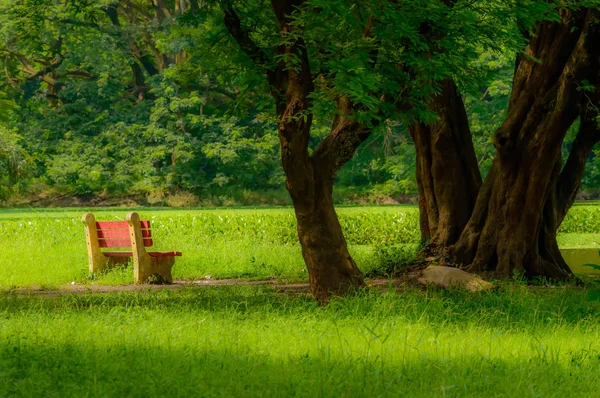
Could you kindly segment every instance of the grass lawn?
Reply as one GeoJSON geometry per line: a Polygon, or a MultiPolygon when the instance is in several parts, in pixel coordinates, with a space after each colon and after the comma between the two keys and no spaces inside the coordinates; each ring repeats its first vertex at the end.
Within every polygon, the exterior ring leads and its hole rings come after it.
{"type": "MultiPolygon", "coordinates": [[[[307,277],[296,235],[293,211],[289,208],[183,210],[158,208],[136,209],[142,217],[152,221],[156,250],[178,250],[183,252],[183,257],[178,258],[173,269],[175,279],[199,279],[209,275],[213,278],[235,278],[262,279],[274,277],[282,281],[306,281],[307,277]]],[[[133,283],[131,267],[112,271],[102,275],[89,275],[83,225],[79,219],[86,209],[0,209],[0,289],[33,285],[51,288],[74,281],[80,283],[115,284],[133,283]]],[[[411,261],[419,246],[418,209],[414,206],[369,206],[365,207],[340,207],[338,211],[352,254],[361,270],[366,273],[392,264],[411,261]]],[[[576,206],[560,228],[559,244],[570,247],[595,247],[600,244],[600,206],[576,206]]],[[[123,220],[129,208],[92,209],[98,220],[123,220]]]]}
{"type": "Polygon", "coordinates": [[[600,379],[600,302],[590,301],[586,291],[579,289],[532,289],[514,284],[489,293],[475,295],[457,291],[369,291],[353,297],[333,301],[327,308],[318,308],[312,299],[279,293],[261,286],[192,288],[176,291],[62,296],[58,298],[22,297],[0,292],[0,397],[65,397],[260,396],[353,397],[399,396],[420,397],[597,397],[600,379]]]}
{"type": "MultiPolygon", "coordinates": [[[[117,397],[210,396],[408,397],[596,397],[600,387],[600,302],[588,288],[529,288],[519,283],[501,284],[494,291],[477,294],[455,291],[371,288],[352,297],[336,299],[324,309],[306,296],[278,292],[269,286],[189,287],[173,290],[49,296],[20,294],[9,288],[23,286],[55,287],[75,280],[81,283],[122,284],[132,283],[132,268],[117,269],[102,275],[88,275],[81,210],[60,209],[38,211],[0,210],[0,397],[117,397]]],[[[283,281],[307,280],[296,239],[294,218],[290,208],[270,209],[202,210],[138,209],[143,218],[151,219],[158,249],[183,251],[174,268],[175,278],[230,277],[259,278],[274,276],[283,281]]],[[[408,261],[418,247],[418,214],[414,206],[341,208],[339,213],[351,250],[363,272],[403,259],[408,261]]],[[[561,245],[594,247],[600,239],[597,207],[580,206],[561,227],[561,245]]],[[[124,219],[125,209],[94,209],[98,219],[124,219]]]]}
{"type": "MultiPolygon", "coordinates": [[[[154,208],[150,209],[135,209],[143,217],[151,220],[156,250],[177,250],[183,252],[183,256],[177,259],[173,270],[175,279],[198,279],[209,275],[213,278],[237,278],[264,279],[272,276],[284,281],[302,281],[307,279],[305,268],[295,230],[295,219],[291,208],[180,210],[154,208]]],[[[80,220],[84,209],[5,209],[0,212],[0,288],[34,285],[45,287],[53,287],[73,281],[81,283],[117,284],[132,283],[132,267],[92,276],[88,274],[87,252],[83,225],[80,220]]],[[[346,226],[349,233],[350,250],[362,270],[367,272],[381,264],[381,254],[375,251],[373,243],[377,243],[378,235],[385,235],[384,239],[395,239],[408,258],[416,252],[418,241],[418,216],[416,207],[404,206],[343,207],[340,212],[346,216],[346,226]],[[374,215],[390,222],[391,234],[369,218],[374,215]],[[397,227],[391,225],[395,220],[397,227]]],[[[123,220],[128,208],[92,209],[98,220],[123,220]]]]}

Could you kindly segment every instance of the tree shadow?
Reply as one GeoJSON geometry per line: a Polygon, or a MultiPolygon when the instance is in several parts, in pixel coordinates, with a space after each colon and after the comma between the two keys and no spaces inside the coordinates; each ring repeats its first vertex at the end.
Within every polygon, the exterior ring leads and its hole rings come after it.
{"type": "Polygon", "coordinates": [[[586,289],[529,289],[525,286],[488,292],[474,293],[457,290],[418,289],[410,286],[397,286],[390,283],[389,287],[364,289],[349,297],[332,299],[328,306],[320,307],[306,292],[282,291],[275,286],[262,285],[194,287],[126,292],[95,294],[75,294],[53,297],[29,297],[7,292],[0,292],[0,313],[14,313],[28,311],[74,310],[83,312],[90,308],[109,311],[113,308],[120,307],[159,311],[170,314],[182,311],[200,316],[206,313],[222,314],[232,318],[241,315],[272,316],[293,316],[344,319],[348,318],[393,319],[400,318],[408,324],[426,321],[433,324],[458,326],[474,324],[484,328],[502,328],[506,330],[523,330],[556,326],[575,325],[579,327],[594,327],[600,317],[600,301],[592,301],[586,289]]]}
{"type": "Polygon", "coordinates": [[[105,345],[87,342],[63,344],[25,342],[7,339],[0,343],[0,396],[92,396],[111,397],[222,396],[226,397],[251,396],[367,397],[380,396],[560,396],[594,396],[599,378],[596,370],[600,360],[585,358],[564,365],[541,358],[525,358],[521,360],[502,360],[483,356],[463,357],[452,360],[423,356],[404,361],[393,353],[387,358],[369,358],[360,355],[341,358],[322,352],[288,352],[289,341],[282,341],[280,347],[274,347],[274,353],[263,353],[238,345],[205,349],[200,344],[191,346],[160,342],[131,345],[105,345]]]}

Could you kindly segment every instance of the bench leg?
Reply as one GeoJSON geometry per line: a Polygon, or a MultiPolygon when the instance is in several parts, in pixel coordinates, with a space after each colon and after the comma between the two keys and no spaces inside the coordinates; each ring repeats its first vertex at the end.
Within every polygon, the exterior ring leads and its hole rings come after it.
{"type": "Polygon", "coordinates": [[[147,283],[149,278],[156,277],[158,283],[165,283],[170,284],[173,280],[171,271],[175,261],[175,257],[153,257],[150,256],[146,257],[147,261],[140,261],[139,267],[134,267],[134,277],[135,283],[147,283]]]}

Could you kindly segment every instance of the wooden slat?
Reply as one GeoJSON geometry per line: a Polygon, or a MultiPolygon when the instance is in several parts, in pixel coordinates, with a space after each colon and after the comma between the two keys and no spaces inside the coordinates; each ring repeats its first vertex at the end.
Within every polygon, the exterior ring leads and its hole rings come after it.
{"type": "Polygon", "coordinates": [[[133,253],[132,252],[128,252],[122,251],[124,252],[103,252],[104,255],[108,257],[132,257],[133,253]]]}
{"type": "MultiPolygon", "coordinates": [[[[99,245],[102,248],[110,248],[131,247],[131,243],[129,233],[129,224],[125,221],[102,221],[100,222],[96,222],[97,233],[99,245]]],[[[140,223],[144,246],[149,247],[153,246],[153,243],[149,220],[141,220],[140,223]]]]}
{"type": "Polygon", "coordinates": [[[150,225],[150,221],[148,220],[141,220],[140,222],[142,234],[142,236],[144,239],[144,245],[145,247],[149,247],[153,246],[153,242],[151,238],[152,237],[151,232],[150,225]]]}
{"type": "MultiPolygon", "coordinates": [[[[131,243],[130,239],[112,238],[114,239],[98,239],[99,245],[102,248],[114,248],[127,247],[131,247],[131,243]]],[[[144,238],[144,246],[149,247],[153,245],[153,240],[150,238],[144,238]]]]}
{"type": "Polygon", "coordinates": [[[129,229],[98,229],[97,234],[98,238],[101,239],[129,239],[129,229]]]}
{"type": "Polygon", "coordinates": [[[114,248],[127,247],[131,247],[131,242],[129,239],[125,240],[119,239],[114,239],[108,240],[100,239],[98,240],[100,248],[114,248]]]}
{"type": "MultiPolygon", "coordinates": [[[[97,222],[96,225],[98,232],[98,237],[101,238],[107,237],[106,238],[116,237],[120,238],[125,237],[129,237],[129,227],[127,222],[114,221],[116,222],[97,222]]],[[[143,238],[149,238],[152,236],[150,226],[150,221],[141,221],[142,229],[141,228],[143,238]]]]}
{"type": "MultiPolygon", "coordinates": [[[[101,222],[96,222],[97,229],[98,228],[117,229],[128,228],[128,224],[127,221],[99,221],[101,222]]],[[[150,221],[148,220],[141,220],[140,225],[142,229],[149,229],[151,228],[150,221]]]]}
{"type": "Polygon", "coordinates": [[[125,221],[103,221],[101,222],[96,222],[96,225],[97,229],[128,229],[128,223],[125,221]]]}
{"type": "MultiPolygon", "coordinates": [[[[98,238],[102,239],[123,238],[129,238],[129,229],[98,229],[97,234],[98,238]]],[[[146,230],[142,229],[142,236],[145,238],[151,238],[151,230],[146,230]]]]}

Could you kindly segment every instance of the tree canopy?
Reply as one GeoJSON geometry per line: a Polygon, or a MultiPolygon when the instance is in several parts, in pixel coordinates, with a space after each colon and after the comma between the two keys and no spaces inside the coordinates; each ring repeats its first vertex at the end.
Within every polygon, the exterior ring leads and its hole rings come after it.
{"type": "Polygon", "coordinates": [[[567,271],[555,244],[555,232],[581,186],[592,190],[599,184],[595,153],[600,73],[594,40],[598,35],[599,0],[562,1],[522,0],[398,0],[285,0],[268,2],[261,0],[100,0],[0,0],[0,176],[0,200],[38,193],[79,196],[137,196],[151,204],[182,191],[203,197],[235,191],[267,192],[287,189],[297,214],[299,236],[315,295],[322,299],[362,284],[362,276],[350,256],[332,204],[334,182],[339,192],[388,195],[418,194],[424,250],[442,261],[509,274],[515,270],[531,275],[564,276],[567,271]],[[521,224],[516,203],[530,203],[531,212],[521,224]]]}
{"type": "MultiPolygon", "coordinates": [[[[5,142],[20,136],[20,147],[31,159],[20,176],[20,186],[3,182],[3,199],[46,191],[61,195],[131,195],[156,199],[175,191],[190,191],[200,196],[237,190],[262,191],[280,188],[284,178],[279,166],[277,137],[268,86],[257,69],[226,32],[219,2],[81,1],[45,1],[22,0],[0,2],[0,64],[0,121],[5,142]],[[143,154],[130,148],[147,148],[143,154]]],[[[350,163],[337,176],[340,194],[358,192],[392,196],[416,193],[413,146],[406,129],[408,118],[435,117],[418,99],[439,88],[429,79],[451,74],[463,91],[479,163],[485,175],[494,153],[490,138],[506,109],[514,52],[525,44],[514,22],[518,15],[523,27],[531,26],[548,7],[547,2],[458,2],[450,15],[444,16],[448,5],[440,1],[407,2],[400,12],[387,2],[334,2],[312,2],[296,19],[305,25],[314,73],[318,80],[335,75],[328,84],[317,83],[312,105],[317,110],[310,141],[311,151],[325,135],[335,111],[334,97],[343,93],[366,106],[360,111],[367,119],[378,112],[379,126],[350,163]],[[383,103],[379,91],[398,91],[400,86],[406,89],[403,107],[383,103]],[[426,55],[424,50],[444,31],[451,32],[438,45],[451,51],[426,55]],[[372,32],[385,40],[361,37],[367,17],[380,18],[372,32]],[[418,77],[394,68],[395,61],[420,72],[418,77]],[[368,64],[376,47],[381,64],[374,69],[368,64]],[[433,33],[426,37],[421,31],[429,21],[433,33]]],[[[261,47],[272,46],[278,38],[272,13],[263,2],[246,1],[232,4],[243,18],[244,27],[258,27],[252,33],[261,47]]],[[[597,173],[587,173],[583,184],[589,188],[597,187],[597,173]]],[[[5,144],[3,154],[17,149],[5,144]]]]}

